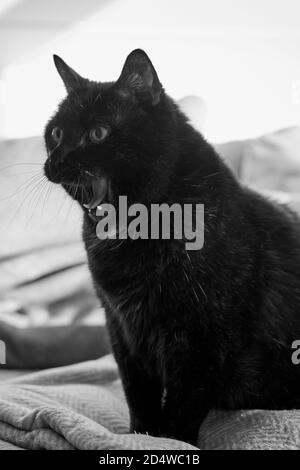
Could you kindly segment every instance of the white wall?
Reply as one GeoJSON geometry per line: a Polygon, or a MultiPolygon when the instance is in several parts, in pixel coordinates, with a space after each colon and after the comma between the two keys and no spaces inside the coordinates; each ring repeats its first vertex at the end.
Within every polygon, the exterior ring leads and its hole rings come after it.
{"type": "MultiPolygon", "coordinates": [[[[14,137],[41,133],[46,120],[54,110],[58,101],[65,93],[52,62],[51,53],[58,53],[80,73],[94,79],[109,80],[117,78],[127,54],[136,47],[144,48],[150,56],[167,91],[176,99],[192,93],[201,96],[207,101],[208,111],[205,134],[210,140],[217,141],[248,137],[285,126],[300,124],[300,0],[188,0],[154,0],[150,1],[132,0],[115,0],[106,3],[96,14],[42,46],[37,47],[15,63],[4,68],[2,77],[6,85],[4,126],[1,135],[14,137]]],[[[21,31],[17,40],[22,41],[21,31]]]]}

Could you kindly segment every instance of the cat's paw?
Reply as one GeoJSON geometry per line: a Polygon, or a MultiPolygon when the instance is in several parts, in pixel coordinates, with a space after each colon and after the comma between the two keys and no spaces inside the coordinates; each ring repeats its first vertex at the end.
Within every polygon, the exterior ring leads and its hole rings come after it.
{"type": "Polygon", "coordinates": [[[139,434],[145,434],[157,437],[160,436],[161,432],[160,427],[156,425],[142,422],[137,420],[135,420],[131,422],[129,431],[130,433],[139,434]]]}

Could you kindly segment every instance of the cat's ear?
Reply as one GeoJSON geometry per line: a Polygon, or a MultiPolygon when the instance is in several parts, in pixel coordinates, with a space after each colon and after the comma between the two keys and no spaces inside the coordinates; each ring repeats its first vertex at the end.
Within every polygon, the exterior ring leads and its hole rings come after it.
{"type": "Polygon", "coordinates": [[[87,81],[88,80],[82,77],[64,62],[59,56],[55,55],[53,55],[54,62],[57,70],[63,81],[66,89],[68,93],[73,90],[76,89],[83,87],[86,83],[87,81]]]}
{"type": "Polygon", "coordinates": [[[156,105],[159,101],[162,90],[162,86],[159,80],[156,72],[147,54],[142,49],[136,49],[129,54],[126,60],[119,78],[116,84],[116,88],[119,94],[125,97],[131,97],[145,101],[151,102],[151,104],[156,105]]]}

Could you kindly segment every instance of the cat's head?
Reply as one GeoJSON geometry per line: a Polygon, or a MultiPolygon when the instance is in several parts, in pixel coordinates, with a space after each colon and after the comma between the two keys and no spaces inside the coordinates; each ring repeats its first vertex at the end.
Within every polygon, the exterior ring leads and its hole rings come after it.
{"type": "Polygon", "coordinates": [[[119,78],[116,82],[103,83],[91,81],[79,75],[58,57],[54,56],[55,65],[66,87],[67,95],[60,105],[58,111],[48,123],[45,130],[45,140],[48,157],[45,164],[45,174],[50,181],[61,184],[72,197],[85,207],[93,211],[102,201],[114,203],[119,195],[126,195],[130,201],[148,202],[159,199],[168,185],[177,156],[176,131],[177,109],[171,99],[167,97],[150,60],[143,50],[135,50],[127,58],[119,78]]]}

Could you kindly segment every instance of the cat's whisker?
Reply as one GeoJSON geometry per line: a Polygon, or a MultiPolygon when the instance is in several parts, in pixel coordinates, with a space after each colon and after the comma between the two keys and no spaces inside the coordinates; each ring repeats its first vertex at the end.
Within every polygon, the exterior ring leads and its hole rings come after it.
{"type": "Polygon", "coordinates": [[[43,203],[43,211],[45,210],[45,206],[48,202],[49,203],[52,192],[53,187],[50,183],[48,186],[48,188],[46,194],[46,196],[43,203]]]}
{"type": "MultiPolygon", "coordinates": [[[[65,192],[64,195],[64,197],[57,213],[58,217],[60,215],[62,211],[65,206],[65,205],[67,201],[68,205],[71,205],[71,201],[69,195],[68,196],[65,192]]],[[[65,224],[65,219],[64,222],[65,224]]]]}
{"type": "Polygon", "coordinates": [[[28,209],[29,211],[31,204],[33,207],[25,225],[28,226],[32,219],[42,199],[42,195],[45,189],[49,183],[47,180],[43,180],[35,189],[32,193],[30,199],[28,203],[28,209]],[[34,201],[35,203],[33,206],[34,201]]]}
{"type": "Polygon", "coordinates": [[[15,218],[18,217],[19,214],[21,210],[28,201],[28,199],[32,193],[36,188],[40,186],[44,177],[43,175],[43,178],[40,178],[36,181],[31,182],[29,186],[28,188],[27,186],[27,192],[22,200],[21,204],[20,204],[14,212],[11,217],[8,221],[8,225],[10,225],[15,218]]]}
{"type": "Polygon", "coordinates": [[[68,210],[67,215],[65,219],[65,223],[66,223],[70,215],[70,213],[73,207],[74,207],[74,203],[77,191],[80,184],[81,177],[80,175],[77,181],[77,184],[75,183],[69,185],[71,194],[70,193],[72,200],[71,198],[71,203],[68,210]]]}
{"type": "Polygon", "coordinates": [[[39,180],[38,180],[32,191],[31,190],[30,195],[28,198],[28,206],[26,207],[30,208],[31,204],[35,201],[36,198],[36,202],[39,203],[40,201],[40,197],[42,188],[46,187],[47,184],[50,184],[44,176],[39,180]]]}
{"type": "Polygon", "coordinates": [[[29,188],[29,187],[40,179],[46,178],[39,172],[33,175],[20,185],[19,185],[14,193],[11,193],[11,194],[0,199],[0,202],[5,201],[12,198],[16,196],[25,190],[29,188]]]}
{"type": "Polygon", "coordinates": [[[4,171],[13,168],[18,167],[19,169],[20,165],[22,168],[23,166],[28,167],[28,166],[33,167],[40,166],[38,167],[43,167],[44,165],[43,163],[31,162],[23,162],[21,163],[16,163],[5,166],[0,168],[0,174],[4,171]]]}
{"type": "Polygon", "coordinates": [[[40,189],[37,195],[36,196],[36,203],[33,210],[32,215],[33,215],[39,206],[40,204],[41,211],[41,215],[43,214],[45,199],[46,196],[48,192],[52,187],[48,180],[43,180],[40,186],[40,189]]]}

